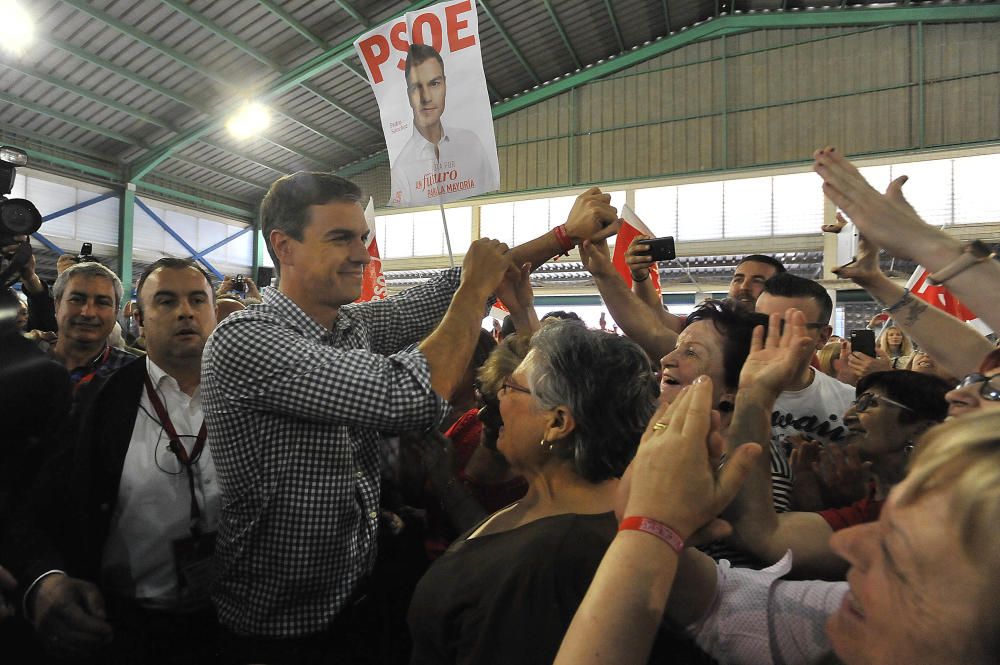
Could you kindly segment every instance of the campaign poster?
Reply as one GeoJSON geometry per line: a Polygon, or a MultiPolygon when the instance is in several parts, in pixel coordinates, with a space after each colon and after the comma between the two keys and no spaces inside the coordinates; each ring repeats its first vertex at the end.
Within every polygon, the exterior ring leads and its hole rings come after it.
{"type": "Polygon", "coordinates": [[[409,13],[362,35],[353,43],[377,99],[391,167],[391,191],[388,206],[413,207],[446,203],[497,190],[499,186],[499,167],[492,116],[481,55],[477,10],[474,0],[452,0],[409,13]]]}

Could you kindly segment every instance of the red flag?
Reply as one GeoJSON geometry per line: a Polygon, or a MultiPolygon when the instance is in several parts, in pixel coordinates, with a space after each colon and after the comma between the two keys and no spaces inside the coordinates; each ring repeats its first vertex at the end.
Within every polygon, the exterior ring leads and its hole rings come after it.
{"type": "MultiPolygon", "coordinates": [[[[630,271],[625,260],[625,252],[633,239],[639,235],[655,236],[627,204],[622,209],[621,215],[623,222],[616,236],[615,247],[612,261],[617,271],[623,278],[630,288],[633,282],[630,271]]],[[[661,292],[658,270],[655,265],[650,271],[652,283],[658,294],[661,292]]]]}
{"type": "Polygon", "coordinates": [[[373,199],[370,199],[364,213],[369,230],[368,251],[371,258],[370,263],[366,266],[362,280],[362,291],[360,297],[354,302],[362,302],[385,299],[387,295],[386,283],[375,236],[375,220],[373,199]]]}
{"type": "Polygon", "coordinates": [[[917,267],[906,286],[914,296],[952,315],[960,320],[968,322],[979,318],[966,307],[943,285],[933,285],[926,280],[927,272],[921,265],[917,267]]]}

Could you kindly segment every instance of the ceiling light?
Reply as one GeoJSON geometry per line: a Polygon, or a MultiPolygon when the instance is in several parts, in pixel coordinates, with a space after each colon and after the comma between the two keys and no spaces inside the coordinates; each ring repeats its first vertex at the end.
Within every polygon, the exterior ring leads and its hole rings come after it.
{"type": "Polygon", "coordinates": [[[34,21],[30,14],[14,0],[0,0],[0,14],[3,18],[0,28],[0,50],[6,51],[15,56],[21,56],[34,39],[34,21]]]}
{"type": "Polygon", "coordinates": [[[237,139],[246,139],[258,135],[270,125],[270,112],[265,106],[257,102],[245,102],[236,113],[234,113],[226,123],[227,130],[237,139]]]}

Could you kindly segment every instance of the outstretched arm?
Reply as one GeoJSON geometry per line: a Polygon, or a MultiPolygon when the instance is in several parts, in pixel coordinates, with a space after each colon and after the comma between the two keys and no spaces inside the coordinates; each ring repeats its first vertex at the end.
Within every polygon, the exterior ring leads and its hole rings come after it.
{"type": "MultiPolygon", "coordinates": [[[[954,376],[960,377],[976,371],[981,360],[993,348],[989,341],[969,326],[939,309],[908,293],[904,294],[904,288],[893,282],[883,274],[878,265],[879,248],[864,236],[859,236],[856,259],[850,263],[835,270],[839,277],[850,279],[863,288],[884,306],[893,308],[891,314],[895,323],[939,363],[954,376]]],[[[897,179],[890,187],[890,192],[897,183],[901,186],[901,179],[897,179]]]]}
{"type": "MultiPolygon", "coordinates": [[[[774,510],[769,454],[758,457],[740,491],[724,514],[733,526],[732,543],[768,564],[776,563],[789,548],[793,550],[796,573],[807,570],[824,570],[828,576],[843,572],[843,563],[829,550],[828,541],[832,530],[818,513],[778,513],[774,510]]],[[[780,314],[771,314],[766,339],[762,326],[755,329],[748,358],[741,372],[734,413],[728,433],[728,446],[733,449],[748,441],[769,441],[771,434],[770,416],[777,398],[784,389],[793,382],[809,362],[812,352],[811,339],[806,335],[805,316],[799,310],[789,309],[783,317],[786,323],[782,329],[780,314]]]]}
{"type": "MultiPolygon", "coordinates": [[[[828,147],[814,152],[814,169],[823,179],[823,193],[848,215],[862,234],[876,245],[887,249],[893,256],[915,260],[932,273],[943,269],[962,255],[963,247],[961,243],[939,229],[925,223],[903,197],[901,189],[906,177],[894,180],[885,194],[879,193],[865,180],[856,167],[835,149],[828,147]]],[[[1000,309],[995,306],[995,294],[1000,292],[1000,261],[986,260],[966,269],[948,280],[947,287],[988,325],[994,329],[1000,329],[1000,309]]]]}
{"type": "Polygon", "coordinates": [[[517,267],[527,263],[536,268],[552,258],[567,252],[587,239],[604,239],[618,232],[617,209],[610,204],[610,195],[602,193],[598,187],[592,187],[577,197],[565,223],[558,228],[548,232],[511,250],[511,259],[517,267]]]}
{"type": "MultiPolygon", "coordinates": [[[[717,418],[712,416],[711,381],[703,376],[667,408],[662,406],[653,418],[619,491],[627,496],[626,515],[648,517],[669,526],[684,540],[713,519],[739,489],[739,484],[761,451],[757,444],[744,445],[733,453],[719,475],[715,462],[724,449],[717,418]]],[[[658,537],[634,530],[620,531],[611,544],[567,632],[555,662],[559,664],[592,665],[611,663],[641,663],[647,661],[678,567],[679,553],[658,537]]]]}
{"type": "Polygon", "coordinates": [[[634,238],[625,252],[625,260],[631,273],[632,280],[632,291],[657,317],[664,326],[676,333],[680,333],[684,326],[684,319],[668,312],[663,306],[661,295],[653,285],[649,272],[657,270],[657,264],[645,253],[649,247],[642,242],[650,237],[641,235],[634,238]]]}
{"type": "Polygon", "coordinates": [[[676,344],[677,334],[661,322],[658,316],[635,295],[629,289],[615,270],[611,261],[610,252],[605,241],[586,241],[580,247],[580,255],[586,268],[594,278],[595,283],[610,313],[625,334],[641,346],[655,363],[659,363],[660,358],[673,350],[676,344]]]}

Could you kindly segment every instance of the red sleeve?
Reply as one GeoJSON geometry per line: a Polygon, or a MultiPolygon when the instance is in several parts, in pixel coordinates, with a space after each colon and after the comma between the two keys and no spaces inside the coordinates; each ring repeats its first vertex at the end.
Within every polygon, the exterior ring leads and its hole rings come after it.
{"type": "Polygon", "coordinates": [[[821,511],[819,515],[826,520],[832,529],[836,531],[860,524],[877,521],[884,502],[866,497],[846,507],[821,511]]]}
{"type": "Polygon", "coordinates": [[[456,473],[464,470],[474,451],[479,446],[482,424],[478,417],[478,409],[473,409],[464,413],[443,435],[451,440],[454,448],[455,464],[456,473]]]}

